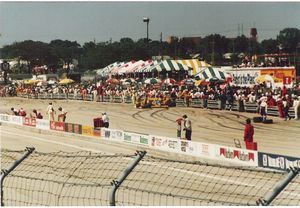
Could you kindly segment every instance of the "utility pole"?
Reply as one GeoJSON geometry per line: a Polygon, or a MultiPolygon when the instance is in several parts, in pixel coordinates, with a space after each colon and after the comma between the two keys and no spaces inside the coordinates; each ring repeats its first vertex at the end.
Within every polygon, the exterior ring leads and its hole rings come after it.
{"type": "Polygon", "coordinates": [[[214,36],[213,35],[212,49],[212,65],[216,64],[215,63],[214,56],[215,50],[214,52],[215,48],[214,50],[215,46],[214,36]]]}
{"type": "Polygon", "coordinates": [[[160,34],[160,54],[162,57],[162,31],[160,34]]]}

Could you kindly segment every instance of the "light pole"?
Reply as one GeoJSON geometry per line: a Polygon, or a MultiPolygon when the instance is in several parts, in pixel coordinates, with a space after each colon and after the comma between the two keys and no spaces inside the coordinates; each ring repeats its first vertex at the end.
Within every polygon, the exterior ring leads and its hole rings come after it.
{"type": "Polygon", "coordinates": [[[148,17],[144,17],[143,19],[144,20],[142,21],[147,23],[147,45],[149,41],[149,23],[150,19],[148,17]]]}

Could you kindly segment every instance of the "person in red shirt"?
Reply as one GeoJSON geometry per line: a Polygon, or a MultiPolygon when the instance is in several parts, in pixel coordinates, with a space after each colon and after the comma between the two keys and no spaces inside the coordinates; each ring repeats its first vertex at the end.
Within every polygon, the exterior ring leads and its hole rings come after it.
{"type": "Polygon", "coordinates": [[[251,124],[251,120],[248,118],[247,120],[246,118],[246,123],[244,133],[244,141],[247,142],[253,142],[254,128],[251,124]]]}

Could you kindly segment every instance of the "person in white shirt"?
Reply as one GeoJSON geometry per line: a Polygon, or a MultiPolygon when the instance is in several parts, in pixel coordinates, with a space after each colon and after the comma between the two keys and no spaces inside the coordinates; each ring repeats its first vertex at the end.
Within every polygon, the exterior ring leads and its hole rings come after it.
{"type": "Polygon", "coordinates": [[[50,102],[47,108],[46,113],[47,115],[48,113],[49,119],[50,121],[54,121],[54,117],[55,111],[51,102],[50,102]]]}
{"type": "Polygon", "coordinates": [[[183,129],[185,132],[185,137],[187,140],[191,140],[192,129],[192,125],[191,120],[186,116],[188,115],[183,115],[184,123],[184,129],[183,129]]]}
{"type": "Polygon", "coordinates": [[[109,128],[109,119],[105,111],[104,113],[102,113],[103,126],[106,128],[109,128]]]}
{"type": "Polygon", "coordinates": [[[267,104],[266,99],[262,99],[260,106],[260,113],[263,118],[263,121],[265,121],[267,116],[267,104]]]}
{"type": "Polygon", "coordinates": [[[299,97],[295,97],[294,99],[293,106],[295,114],[295,120],[298,120],[298,112],[300,105],[300,100],[299,102],[300,95],[299,97]]]}
{"type": "Polygon", "coordinates": [[[67,111],[64,109],[61,108],[63,107],[59,107],[58,110],[59,112],[58,117],[58,121],[61,122],[65,122],[66,118],[67,111]]]}

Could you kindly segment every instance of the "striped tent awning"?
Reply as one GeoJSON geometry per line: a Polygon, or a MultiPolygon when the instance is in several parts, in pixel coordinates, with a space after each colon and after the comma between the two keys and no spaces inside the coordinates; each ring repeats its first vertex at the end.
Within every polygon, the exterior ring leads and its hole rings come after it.
{"type": "Polygon", "coordinates": [[[216,79],[225,80],[226,78],[226,74],[223,72],[215,68],[209,67],[207,67],[207,68],[201,71],[195,75],[195,77],[202,80],[203,79],[218,78],[216,79]]]}
{"type": "Polygon", "coordinates": [[[191,75],[195,75],[201,71],[201,69],[212,66],[210,65],[204,61],[200,61],[197,59],[187,59],[185,60],[176,60],[178,63],[189,66],[190,67],[193,69],[190,74],[191,75]]]}
{"type": "Polygon", "coordinates": [[[174,60],[164,60],[162,61],[151,69],[151,71],[155,71],[155,70],[159,72],[164,71],[169,71],[176,70],[174,71],[187,70],[185,71],[189,70],[192,70],[192,68],[186,65],[181,64],[177,62],[174,60]]]}
{"type": "Polygon", "coordinates": [[[152,68],[154,68],[159,63],[156,59],[155,61],[149,62],[146,64],[145,65],[145,66],[135,71],[136,72],[141,73],[145,73],[152,72],[152,68]]]}

